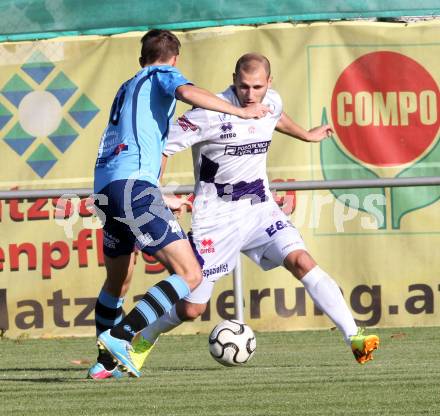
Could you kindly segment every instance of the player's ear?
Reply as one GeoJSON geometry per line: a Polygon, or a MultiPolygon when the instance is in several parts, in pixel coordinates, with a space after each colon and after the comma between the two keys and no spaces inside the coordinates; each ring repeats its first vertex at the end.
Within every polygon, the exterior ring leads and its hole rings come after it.
{"type": "Polygon", "coordinates": [[[236,73],[233,73],[232,76],[233,80],[233,84],[235,84],[236,80],[236,73]]]}
{"type": "Polygon", "coordinates": [[[272,78],[273,80],[272,76],[269,76],[268,81],[268,88],[271,88],[272,84],[272,78]]]}

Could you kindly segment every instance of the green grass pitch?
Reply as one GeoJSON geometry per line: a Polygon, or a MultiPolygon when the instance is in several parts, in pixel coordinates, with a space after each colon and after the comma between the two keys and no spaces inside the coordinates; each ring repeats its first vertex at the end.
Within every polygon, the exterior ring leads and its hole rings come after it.
{"type": "Polygon", "coordinates": [[[376,330],[381,338],[381,347],[375,354],[375,360],[363,366],[356,363],[337,331],[316,331],[279,333],[257,333],[257,350],[255,356],[247,365],[237,368],[222,367],[209,356],[206,335],[182,336],[163,336],[153,351],[140,379],[105,380],[97,382],[85,379],[87,368],[95,357],[94,340],[89,338],[38,340],[0,340],[0,412],[1,416],[16,415],[54,415],[58,416],[97,415],[183,415],[224,416],[329,415],[395,415],[404,416],[440,414],[440,391],[439,328],[401,328],[376,330]]]}

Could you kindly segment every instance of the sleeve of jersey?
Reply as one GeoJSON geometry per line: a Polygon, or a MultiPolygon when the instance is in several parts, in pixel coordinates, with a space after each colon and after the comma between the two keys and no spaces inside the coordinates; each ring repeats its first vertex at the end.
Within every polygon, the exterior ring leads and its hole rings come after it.
{"type": "Polygon", "coordinates": [[[197,108],[187,112],[176,120],[171,123],[169,131],[167,144],[163,152],[163,155],[170,156],[188,148],[195,144],[209,139],[209,119],[206,110],[197,108]]]}
{"type": "Polygon", "coordinates": [[[267,96],[269,100],[269,105],[271,109],[273,112],[272,116],[278,120],[281,116],[283,109],[283,105],[281,97],[275,90],[269,89],[271,90],[268,90],[267,96]]]}
{"type": "Polygon", "coordinates": [[[158,72],[157,77],[158,81],[164,94],[175,98],[175,92],[178,87],[182,85],[193,84],[185,78],[177,69],[173,68],[174,69],[164,72],[158,72]]]}

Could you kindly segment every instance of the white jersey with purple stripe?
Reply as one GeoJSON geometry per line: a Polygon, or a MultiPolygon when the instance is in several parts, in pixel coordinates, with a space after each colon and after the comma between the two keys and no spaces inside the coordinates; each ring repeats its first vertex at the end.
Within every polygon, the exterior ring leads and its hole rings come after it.
{"type": "MultiPolygon", "coordinates": [[[[195,198],[192,215],[192,232],[188,235],[196,256],[203,270],[202,283],[185,298],[187,302],[198,304],[206,303],[211,297],[215,281],[234,269],[240,251],[265,270],[283,265],[286,257],[292,251],[306,249],[300,234],[272,198],[266,171],[266,159],[273,132],[282,112],[282,103],[278,94],[272,90],[268,90],[263,101],[273,111],[260,120],[246,120],[216,112],[199,109],[191,110],[171,125],[168,142],[164,154],[171,155],[192,145],[195,180],[195,198]]],[[[234,104],[240,105],[234,91],[231,87],[218,96],[234,104]]]]}
{"type": "MultiPolygon", "coordinates": [[[[271,196],[266,170],[266,164],[267,152],[271,143],[273,133],[282,112],[282,102],[279,94],[269,88],[263,101],[271,110],[264,118],[247,120],[234,116],[198,108],[187,112],[175,122],[171,124],[167,145],[163,154],[171,155],[191,146],[193,150],[196,201],[193,207],[200,212],[206,209],[211,212],[214,206],[220,208],[218,204],[232,206],[229,202],[247,199],[252,204],[270,200],[271,196]]],[[[237,106],[240,104],[232,86],[218,96],[237,106]]]]}

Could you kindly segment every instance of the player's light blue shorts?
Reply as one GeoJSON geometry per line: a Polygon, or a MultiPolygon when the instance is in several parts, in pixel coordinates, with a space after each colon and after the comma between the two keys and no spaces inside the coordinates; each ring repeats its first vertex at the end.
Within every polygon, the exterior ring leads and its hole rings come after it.
{"type": "Polygon", "coordinates": [[[110,257],[130,254],[136,246],[139,250],[151,255],[174,241],[187,238],[170,209],[166,205],[158,188],[147,181],[137,180],[116,180],[104,187],[95,197],[95,203],[97,214],[103,223],[104,240],[104,254],[110,257]]]}

